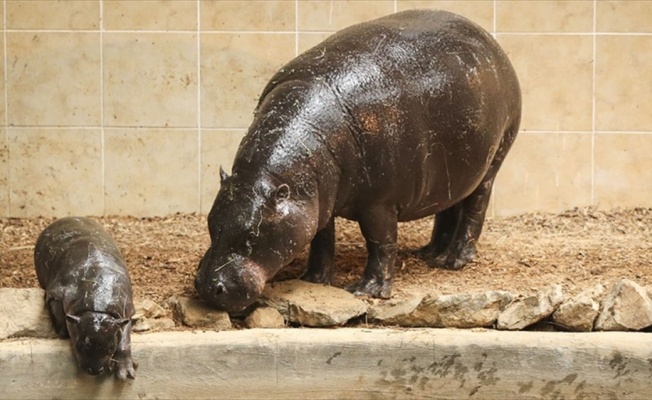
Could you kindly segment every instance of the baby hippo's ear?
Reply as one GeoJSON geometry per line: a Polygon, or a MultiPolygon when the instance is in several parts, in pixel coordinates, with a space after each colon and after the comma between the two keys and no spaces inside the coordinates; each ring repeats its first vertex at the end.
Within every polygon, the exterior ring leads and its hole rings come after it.
{"type": "Polygon", "coordinates": [[[287,200],[290,198],[290,189],[288,185],[286,184],[280,184],[276,189],[274,195],[274,200],[277,204],[287,200]]]}
{"type": "Polygon", "coordinates": [[[126,318],[124,319],[120,319],[116,320],[118,326],[123,327],[127,325],[131,320],[132,319],[126,318]]]}
{"type": "Polygon", "coordinates": [[[69,314],[66,314],[66,318],[68,322],[73,323],[79,323],[80,321],[80,317],[78,316],[73,315],[69,314]]]}

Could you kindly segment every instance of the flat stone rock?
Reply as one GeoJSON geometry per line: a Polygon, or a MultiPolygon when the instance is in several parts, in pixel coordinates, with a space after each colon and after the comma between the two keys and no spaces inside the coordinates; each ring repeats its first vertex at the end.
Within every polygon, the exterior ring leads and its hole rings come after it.
{"type": "Polygon", "coordinates": [[[572,331],[581,332],[588,332],[592,330],[596,319],[599,314],[600,302],[600,298],[605,291],[604,285],[598,284],[595,286],[585,290],[579,294],[563,302],[552,316],[554,322],[572,331]]]}
{"type": "Polygon", "coordinates": [[[512,300],[512,294],[505,291],[488,291],[482,292],[444,295],[434,294],[386,306],[376,306],[370,313],[370,318],[389,324],[409,327],[464,328],[485,327],[492,326],[500,313],[512,300]]]}
{"type": "Polygon", "coordinates": [[[16,288],[0,288],[0,339],[16,337],[54,338],[56,335],[53,329],[49,314],[45,306],[44,297],[44,290],[35,288],[24,289],[16,288]]]}
{"type": "Polygon", "coordinates": [[[503,312],[498,317],[496,327],[502,330],[519,330],[538,322],[551,315],[559,304],[563,301],[563,294],[561,285],[553,285],[545,288],[533,295],[517,299],[507,306],[503,312]]]}
{"type": "Polygon", "coordinates": [[[330,286],[306,282],[299,280],[291,280],[267,285],[261,297],[260,303],[276,309],[286,320],[306,326],[320,327],[340,325],[367,312],[367,307],[366,303],[345,290],[330,286]]]}
{"type": "Polygon", "coordinates": [[[283,317],[277,309],[270,307],[259,307],[252,312],[245,320],[245,325],[249,328],[283,328],[285,325],[285,321],[283,317]]]}
{"type": "Polygon", "coordinates": [[[173,296],[167,301],[172,309],[174,319],[186,326],[194,328],[205,328],[217,331],[232,329],[231,321],[227,312],[219,311],[209,307],[202,301],[181,296],[173,296]]]}
{"type": "Polygon", "coordinates": [[[614,286],[603,301],[601,305],[600,314],[595,323],[595,330],[614,331],[635,330],[639,330],[652,325],[652,301],[649,297],[646,289],[631,280],[625,279],[621,279],[614,286]]]}
{"type": "Polygon", "coordinates": [[[163,317],[159,318],[148,318],[142,317],[135,321],[132,327],[132,332],[148,332],[165,331],[173,329],[175,326],[175,322],[170,318],[163,317]]]}
{"type": "Polygon", "coordinates": [[[417,296],[411,299],[398,301],[390,300],[373,305],[369,309],[368,316],[371,320],[380,322],[387,325],[397,325],[401,326],[416,309],[421,303],[425,296],[417,296]]]}
{"type": "Polygon", "coordinates": [[[134,301],[135,313],[132,319],[149,318],[160,318],[165,316],[168,314],[164,308],[153,301],[148,299],[140,301],[134,301]]]}

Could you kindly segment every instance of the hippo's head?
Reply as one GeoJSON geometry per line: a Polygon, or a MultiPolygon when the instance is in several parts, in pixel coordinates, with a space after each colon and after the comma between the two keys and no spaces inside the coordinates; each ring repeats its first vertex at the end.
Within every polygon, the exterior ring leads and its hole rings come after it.
{"type": "Polygon", "coordinates": [[[111,371],[114,363],[113,357],[117,350],[121,339],[121,334],[122,328],[131,321],[128,319],[119,319],[105,313],[87,311],[78,316],[67,314],[67,327],[73,344],[74,352],[77,358],[79,367],[84,371],[92,375],[98,375],[106,371],[111,371]]]}
{"type": "Polygon", "coordinates": [[[229,177],[221,170],[222,185],[208,217],[208,222],[211,244],[199,264],[195,285],[201,297],[211,306],[230,312],[240,312],[255,302],[264,289],[266,281],[275,275],[278,270],[292,261],[314,236],[316,231],[316,220],[310,210],[314,209],[313,196],[301,196],[289,185],[269,176],[251,176],[235,173],[229,177]]]}

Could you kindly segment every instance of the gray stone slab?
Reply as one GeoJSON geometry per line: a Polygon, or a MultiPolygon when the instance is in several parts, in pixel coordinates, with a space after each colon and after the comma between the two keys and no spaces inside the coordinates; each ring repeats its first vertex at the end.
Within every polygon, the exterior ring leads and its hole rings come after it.
{"type": "Polygon", "coordinates": [[[591,399],[604,398],[635,399],[652,398],[652,385],[648,382],[652,372],[652,334],[630,332],[570,333],[474,331],[439,329],[304,329],[260,329],[214,332],[169,332],[133,335],[134,359],[140,364],[136,381],[119,382],[112,377],[92,377],[77,371],[68,341],[59,340],[27,339],[0,342],[0,385],[4,398],[36,398],[197,399],[201,398],[224,399],[274,398],[293,399],[460,399],[545,399],[556,398],[591,399]]]}

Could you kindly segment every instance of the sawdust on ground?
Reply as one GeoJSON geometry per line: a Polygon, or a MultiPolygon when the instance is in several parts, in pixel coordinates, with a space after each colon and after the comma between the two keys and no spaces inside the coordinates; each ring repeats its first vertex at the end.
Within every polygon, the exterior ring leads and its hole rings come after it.
{"type": "MultiPolygon", "coordinates": [[[[399,250],[393,294],[394,299],[407,298],[419,293],[437,293],[447,294],[494,289],[527,294],[551,284],[562,284],[565,293],[572,295],[597,283],[611,286],[618,278],[625,277],[644,285],[652,285],[652,208],[602,211],[591,208],[580,208],[557,214],[535,213],[512,217],[487,219],[479,245],[477,260],[459,272],[430,268],[426,263],[412,255],[411,251],[427,243],[432,227],[432,218],[399,224],[399,250]]],[[[179,214],[161,218],[105,217],[99,219],[119,243],[128,264],[136,299],[149,299],[162,303],[172,295],[196,296],[193,281],[198,262],[209,244],[209,240],[205,217],[194,214],[179,214]]],[[[49,218],[0,219],[0,287],[38,288],[33,262],[33,247],[38,235],[53,219],[49,218]]],[[[341,287],[359,278],[365,265],[366,251],[364,242],[356,223],[337,219],[336,272],[333,285],[341,287]]],[[[298,277],[303,271],[307,256],[305,252],[273,279],[282,280],[298,277]]]]}

